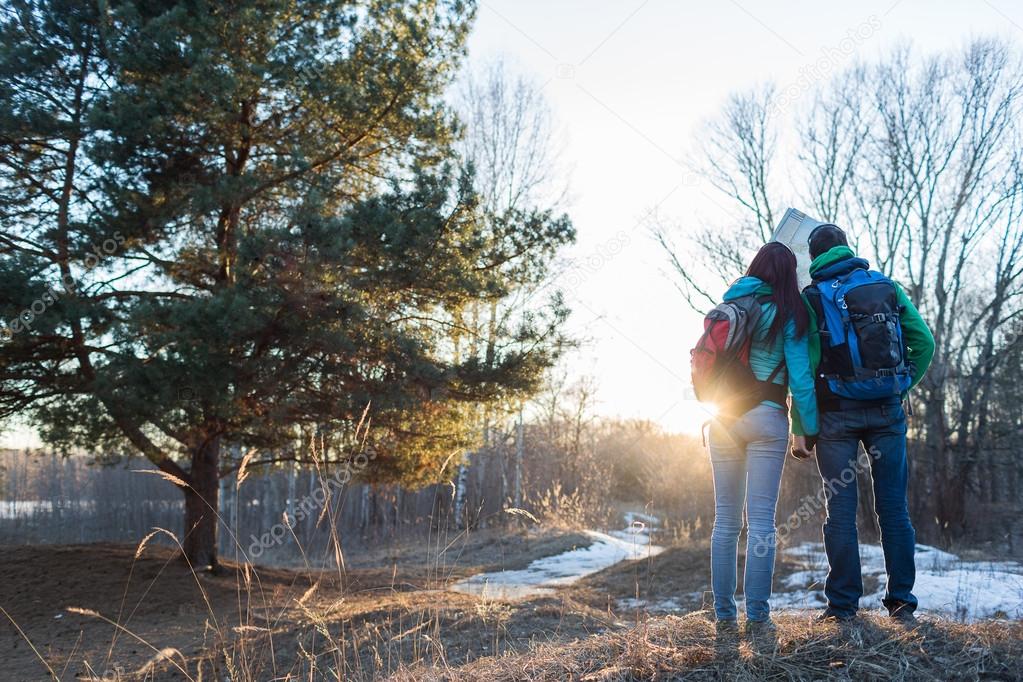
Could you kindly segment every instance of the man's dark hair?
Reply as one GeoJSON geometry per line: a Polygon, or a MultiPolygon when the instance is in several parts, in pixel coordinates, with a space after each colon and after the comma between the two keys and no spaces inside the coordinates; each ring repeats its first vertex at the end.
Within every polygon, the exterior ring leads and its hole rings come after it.
{"type": "Polygon", "coordinates": [[[845,232],[835,225],[831,224],[823,224],[814,229],[809,236],[808,241],[810,257],[814,259],[836,246],[848,246],[848,241],[845,232]]]}

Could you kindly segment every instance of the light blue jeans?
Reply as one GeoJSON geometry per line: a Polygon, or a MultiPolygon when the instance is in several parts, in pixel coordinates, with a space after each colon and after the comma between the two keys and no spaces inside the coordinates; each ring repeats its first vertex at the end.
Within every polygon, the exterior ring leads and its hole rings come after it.
{"type": "Polygon", "coordinates": [[[766,621],[770,615],[769,600],[772,589],[776,536],[775,514],[788,440],[788,418],[781,408],[761,404],[726,427],[719,421],[712,423],[709,442],[715,492],[715,514],[711,550],[712,583],[717,620],[734,620],[737,616],[735,597],[737,582],[737,548],[745,505],[748,529],[744,587],[747,618],[752,621],[766,621]]]}

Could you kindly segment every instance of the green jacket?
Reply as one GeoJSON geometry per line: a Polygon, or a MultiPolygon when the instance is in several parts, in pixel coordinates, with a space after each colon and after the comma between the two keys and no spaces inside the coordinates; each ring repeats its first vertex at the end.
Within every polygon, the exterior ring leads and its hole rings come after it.
{"type": "MultiPolygon", "coordinates": [[[[935,346],[933,335],[915,307],[900,285],[895,284],[899,304],[902,308],[900,319],[904,338],[907,348],[907,359],[912,365],[913,371],[911,388],[920,382],[928,369],[934,354],[935,346]]],[[[810,320],[809,344],[808,351],[812,370],[815,377],[821,358],[821,346],[816,314],[804,295],[804,302],[809,310],[810,320]]],[[[820,255],[811,263],[810,270],[811,275],[841,260],[857,257],[850,247],[838,246],[820,255]]],[[[806,435],[797,411],[792,412],[793,419],[792,430],[796,435],[806,435]]]]}

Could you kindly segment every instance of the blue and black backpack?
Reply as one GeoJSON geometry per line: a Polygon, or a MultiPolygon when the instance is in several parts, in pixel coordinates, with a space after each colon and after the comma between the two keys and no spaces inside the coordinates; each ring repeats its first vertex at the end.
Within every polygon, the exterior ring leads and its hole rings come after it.
{"type": "Polygon", "coordinates": [[[895,284],[883,274],[861,267],[855,267],[837,276],[813,281],[804,291],[817,316],[821,343],[821,363],[818,369],[817,384],[821,399],[835,398],[868,401],[884,400],[902,395],[911,386],[912,370],[906,360],[906,350],[901,323],[901,311],[895,284]]]}

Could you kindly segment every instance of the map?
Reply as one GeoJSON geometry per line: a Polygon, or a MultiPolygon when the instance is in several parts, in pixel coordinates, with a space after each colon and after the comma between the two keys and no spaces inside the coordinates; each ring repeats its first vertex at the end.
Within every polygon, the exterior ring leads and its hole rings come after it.
{"type": "Polygon", "coordinates": [[[796,254],[798,266],[799,285],[801,289],[807,286],[812,282],[809,274],[810,261],[809,250],[807,241],[810,234],[817,226],[825,224],[808,216],[799,210],[789,208],[785,213],[770,240],[784,243],[796,254]]]}

